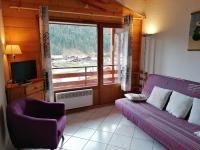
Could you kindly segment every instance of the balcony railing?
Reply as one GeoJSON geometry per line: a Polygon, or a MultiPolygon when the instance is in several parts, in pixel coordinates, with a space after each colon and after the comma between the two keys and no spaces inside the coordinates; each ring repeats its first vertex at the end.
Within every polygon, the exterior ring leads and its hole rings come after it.
{"type": "MultiPolygon", "coordinates": [[[[53,74],[53,80],[54,90],[64,89],[68,89],[83,87],[94,86],[98,85],[98,70],[97,66],[84,66],[82,67],[54,67],[52,68],[53,74]]],[[[117,80],[117,66],[115,65],[105,65],[103,68],[103,83],[106,84],[115,83],[117,80]]]]}

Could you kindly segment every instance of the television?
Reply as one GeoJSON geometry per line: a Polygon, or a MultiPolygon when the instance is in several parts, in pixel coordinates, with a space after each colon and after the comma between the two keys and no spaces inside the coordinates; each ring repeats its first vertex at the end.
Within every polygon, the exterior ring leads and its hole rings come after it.
{"type": "Polygon", "coordinates": [[[37,77],[36,60],[29,60],[29,61],[13,62],[12,61],[11,66],[12,82],[15,83],[24,83],[28,82],[33,79],[37,78],[37,77]]]}

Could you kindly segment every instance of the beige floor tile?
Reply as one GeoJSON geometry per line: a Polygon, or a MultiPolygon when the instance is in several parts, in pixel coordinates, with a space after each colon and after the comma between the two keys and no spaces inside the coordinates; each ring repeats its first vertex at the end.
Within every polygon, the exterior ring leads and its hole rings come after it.
{"type": "Polygon", "coordinates": [[[151,141],[139,139],[134,138],[131,144],[130,150],[152,150],[153,146],[153,141],[151,141]]]}
{"type": "Polygon", "coordinates": [[[64,134],[68,135],[72,135],[77,132],[80,128],[80,126],[76,125],[68,126],[67,124],[64,130],[64,134]]]}
{"type": "Polygon", "coordinates": [[[109,141],[110,146],[111,145],[126,149],[129,149],[131,142],[131,138],[129,137],[115,134],[112,136],[110,143],[109,141]]]}
{"type": "Polygon", "coordinates": [[[104,122],[98,127],[98,131],[99,130],[110,132],[114,132],[116,129],[118,125],[118,123],[106,122],[104,122]]]}
{"type": "Polygon", "coordinates": [[[119,125],[115,131],[116,134],[124,135],[125,136],[132,137],[134,133],[134,127],[122,125],[119,125]]]}
{"type": "Polygon", "coordinates": [[[83,149],[84,150],[105,150],[106,148],[106,144],[96,142],[92,141],[89,141],[85,146],[83,149]]]}
{"type": "Polygon", "coordinates": [[[72,137],[63,145],[63,149],[72,150],[82,150],[83,146],[84,147],[87,142],[87,140],[74,137],[72,137]]]}
{"type": "Polygon", "coordinates": [[[107,150],[125,150],[127,149],[123,149],[115,146],[109,145],[108,145],[106,149],[107,150]]]}
{"type": "Polygon", "coordinates": [[[115,123],[119,123],[121,121],[122,117],[122,115],[115,114],[113,115],[108,115],[105,119],[104,121],[107,122],[115,123]]]}
{"type": "Polygon", "coordinates": [[[94,135],[92,136],[91,140],[103,143],[108,143],[110,140],[113,134],[113,133],[101,131],[96,131],[94,135]]]}
{"type": "Polygon", "coordinates": [[[73,136],[85,139],[90,139],[95,132],[95,130],[87,128],[80,128],[73,136]]]}
{"type": "Polygon", "coordinates": [[[103,121],[105,119],[97,119],[93,118],[95,119],[91,119],[84,123],[83,126],[84,127],[93,129],[97,129],[103,121]]]}
{"type": "Polygon", "coordinates": [[[119,125],[123,125],[130,126],[135,128],[137,126],[126,118],[124,117],[123,117],[120,122],[119,125]]]}

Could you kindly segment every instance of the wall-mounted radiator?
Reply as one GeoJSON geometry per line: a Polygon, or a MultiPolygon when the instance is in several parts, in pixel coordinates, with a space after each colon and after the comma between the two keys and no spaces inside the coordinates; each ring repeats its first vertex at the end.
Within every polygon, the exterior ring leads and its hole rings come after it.
{"type": "Polygon", "coordinates": [[[64,102],[65,104],[65,108],[66,110],[76,108],[87,106],[89,106],[93,105],[93,90],[91,89],[86,89],[82,90],[72,91],[56,93],[56,101],[59,102],[64,102]]]}

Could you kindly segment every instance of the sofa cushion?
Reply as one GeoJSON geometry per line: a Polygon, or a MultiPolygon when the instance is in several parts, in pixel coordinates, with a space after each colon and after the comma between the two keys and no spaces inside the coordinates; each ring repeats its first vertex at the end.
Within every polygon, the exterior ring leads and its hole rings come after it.
{"type": "Polygon", "coordinates": [[[168,99],[172,91],[172,90],[165,89],[155,86],[152,91],[150,96],[147,100],[147,104],[148,103],[156,107],[161,110],[162,110],[167,102],[168,99]]]}
{"type": "Polygon", "coordinates": [[[188,96],[175,91],[174,90],[171,96],[168,104],[166,110],[170,113],[178,118],[185,118],[189,111],[190,111],[192,104],[192,102],[193,98],[188,96]]]}
{"type": "Polygon", "coordinates": [[[131,121],[151,136],[156,140],[157,140],[163,144],[169,149],[186,150],[196,150],[200,149],[200,138],[195,135],[194,134],[195,131],[200,131],[200,126],[189,123],[188,122],[187,120],[180,119],[173,116],[167,112],[166,111],[162,111],[152,106],[147,103],[133,103],[125,98],[121,99],[119,99],[114,102],[116,106],[123,114],[125,116],[131,121]]]}
{"type": "Polygon", "coordinates": [[[191,112],[189,118],[188,122],[195,124],[200,125],[200,99],[194,98],[193,100],[193,104],[191,112]]]}

